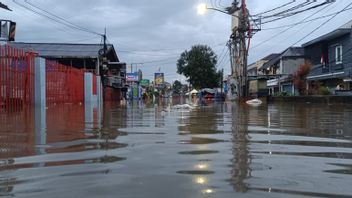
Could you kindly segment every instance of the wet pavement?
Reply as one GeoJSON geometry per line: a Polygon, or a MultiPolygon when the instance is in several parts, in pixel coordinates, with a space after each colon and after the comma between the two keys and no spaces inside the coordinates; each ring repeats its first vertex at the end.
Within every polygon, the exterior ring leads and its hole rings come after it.
{"type": "Polygon", "coordinates": [[[352,197],[352,105],[292,104],[267,104],[255,107],[230,103],[210,103],[202,106],[182,108],[172,108],[176,103],[145,104],[135,102],[126,105],[106,104],[102,107],[71,105],[55,105],[45,109],[25,110],[21,112],[8,114],[0,113],[0,196],[5,197],[167,197],[300,197],[352,197]]]}

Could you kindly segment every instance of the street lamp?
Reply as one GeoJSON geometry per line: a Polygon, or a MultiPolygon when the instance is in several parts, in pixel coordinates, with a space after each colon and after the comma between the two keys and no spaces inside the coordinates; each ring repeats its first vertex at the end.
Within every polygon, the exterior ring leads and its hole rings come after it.
{"type": "Polygon", "coordinates": [[[232,16],[232,21],[231,28],[232,32],[228,46],[231,56],[231,60],[232,76],[235,80],[236,91],[233,93],[235,97],[239,98],[248,97],[248,92],[247,65],[248,51],[253,30],[251,26],[250,20],[250,16],[248,10],[246,6],[246,0],[242,0],[240,7],[238,0],[234,0],[231,6],[226,8],[223,10],[212,8],[207,7],[206,4],[201,4],[197,7],[198,9],[198,14],[204,14],[208,9],[213,10],[232,16]],[[248,46],[247,48],[246,39],[248,39],[248,46]]]}
{"type": "Polygon", "coordinates": [[[239,17],[237,16],[232,14],[233,12],[230,6],[227,10],[226,8],[226,11],[218,9],[212,7],[208,7],[207,4],[203,3],[202,3],[198,5],[197,8],[197,12],[199,15],[203,15],[205,14],[207,10],[212,10],[216,11],[229,15],[236,17],[239,17]]]}
{"type": "Polygon", "coordinates": [[[200,4],[197,6],[197,13],[200,15],[204,15],[205,14],[207,9],[207,5],[204,3],[200,4]]]}

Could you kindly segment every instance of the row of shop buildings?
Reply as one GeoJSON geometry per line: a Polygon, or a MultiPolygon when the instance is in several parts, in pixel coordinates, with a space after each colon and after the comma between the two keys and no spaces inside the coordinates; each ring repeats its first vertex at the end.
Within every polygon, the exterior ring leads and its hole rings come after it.
{"type": "Polygon", "coordinates": [[[352,20],[350,22],[328,33],[306,43],[299,47],[290,47],[282,52],[270,54],[247,67],[249,82],[249,94],[257,96],[274,95],[283,93],[289,95],[299,95],[298,89],[294,82],[294,76],[302,64],[311,64],[310,72],[305,76],[306,86],[306,93],[311,94],[319,94],[316,89],[323,87],[332,94],[352,95],[351,89],[352,85],[352,20]]]}

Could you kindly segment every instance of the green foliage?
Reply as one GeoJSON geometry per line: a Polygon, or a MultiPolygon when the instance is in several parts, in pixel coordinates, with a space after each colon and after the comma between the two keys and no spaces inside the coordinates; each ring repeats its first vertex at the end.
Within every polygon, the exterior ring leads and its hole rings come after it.
{"type": "Polygon", "coordinates": [[[331,95],[332,94],[328,87],[322,86],[319,88],[319,91],[320,95],[331,95]]]}
{"type": "Polygon", "coordinates": [[[188,80],[193,87],[197,89],[204,88],[212,88],[219,87],[220,82],[222,73],[216,69],[217,57],[213,51],[209,46],[203,45],[196,45],[191,47],[191,51],[184,51],[180,56],[177,62],[177,72],[185,76],[190,79],[188,80]]]}
{"type": "Polygon", "coordinates": [[[173,92],[178,94],[181,93],[182,85],[180,81],[177,80],[173,83],[172,88],[173,92]]]}
{"type": "Polygon", "coordinates": [[[309,73],[311,69],[312,65],[310,62],[305,62],[304,64],[300,65],[298,69],[294,75],[293,76],[293,82],[294,84],[297,88],[300,95],[307,95],[306,82],[306,77],[309,73]]]}

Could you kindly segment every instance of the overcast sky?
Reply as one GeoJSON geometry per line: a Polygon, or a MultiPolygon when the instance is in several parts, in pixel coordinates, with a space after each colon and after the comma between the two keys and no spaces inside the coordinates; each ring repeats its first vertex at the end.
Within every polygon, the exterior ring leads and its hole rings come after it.
{"type": "MultiPolygon", "coordinates": [[[[145,78],[152,79],[154,72],[160,71],[165,73],[165,80],[169,82],[186,79],[176,73],[176,62],[180,54],[185,50],[190,49],[193,44],[205,44],[211,46],[219,57],[218,69],[224,68],[226,74],[230,74],[229,56],[225,47],[225,42],[229,39],[230,31],[231,17],[225,14],[210,10],[204,15],[197,15],[197,4],[202,3],[207,3],[209,7],[222,8],[231,4],[232,0],[98,0],[63,0],[59,1],[47,0],[27,0],[32,4],[57,15],[73,23],[86,28],[95,32],[103,33],[105,26],[107,30],[108,41],[114,45],[121,61],[131,65],[131,63],[145,63],[134,65],[133,70],[137,67],[143,71],[145,78]]],[[[34,13],[9,0],[0,0],[4,4],[8,5],[13,11],[0,10],[0,18],[14,20],[17,24],[16,42],[54,42],[77,43],[101,43],[101,38],[93,34],[76,30],[54,22],[49,19],[34,13]]],[[[347,6],[352,1],[348,0],[335,0],[337,1],[312,16],[311,15],[321,9],[322,7],[282,20],[263,25],[262,30],[256,34],[251,42],[252,48],[249,53],[249,64],[271,53],[280,52],[298,41],[329,18],[325,18],[296,26],[277,36],[266,43],[262,42],[286,29],[265,30],[265,29],[299,22],[310,15],[310,19],[336,12],[347,6]]],[[[297,44],[301,44],[330,31],[352,20],[352,10],[348,10],[335,18],[305,39],[297,44]]],[[[248,8],[252,14],[259,13],[291,1],[292,0],[247,0],[248,8]]],[[[28,7],[31,6],[22,0],[16,1],[28,7]]],[[[296,0],[297,5],[307,0],[296,0]]],[[[318,0],[318,3],[326,1],[318,0]]]]}

